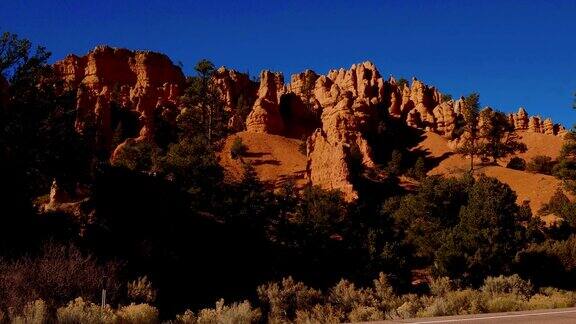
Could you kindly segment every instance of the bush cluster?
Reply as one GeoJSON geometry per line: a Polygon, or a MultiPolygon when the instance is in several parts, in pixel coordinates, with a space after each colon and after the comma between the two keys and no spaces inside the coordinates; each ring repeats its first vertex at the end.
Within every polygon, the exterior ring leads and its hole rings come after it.
{"type": "Polygon", "coordinates": [[[556,162],[550,157],[542,155],[539,155],[534,157],[528,162],[526,166],[526,170],[532,172],[536,173],[540,173],[549,175],[552,174],[553,169],[556,162]]]}

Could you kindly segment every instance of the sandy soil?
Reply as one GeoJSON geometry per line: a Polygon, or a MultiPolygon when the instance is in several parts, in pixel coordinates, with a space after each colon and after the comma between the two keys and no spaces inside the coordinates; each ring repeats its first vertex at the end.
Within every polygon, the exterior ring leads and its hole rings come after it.
{"type": "MultiPolygon", "coordinates": [[[[299,187],[305,185],[306,156],[299,152],[298,148],[301,141],[276,135],[240,132],[228,138],[220,156],[221,163],[225,169],[227,178],[233,181],[241,179],[243,169],[240,160],[232,160],[229,153],[234,137],[239,136],[248,148],[248,152],[243,160],[252,164],[261,180],[276,188],[289,179],[294,180],[299,187]]],[[[509,169],[504,167],[507,161],[500,161],[500,165],[476,166],[476,174],[482,173],[496,178],[510,186],[518,194],[518,203],[528,202],[534,214],[540,209],[543,204],[547,203],[557,188],[562,188],[562,182],[551,176],[509,169]]],[[[448,141],[436,133],[426,133],[423,140],[416,148],[425,152],[430,160],[436,165],[428,174],[439,174],[447,176],[456,176],[469,170],[470,160],[452,152],[448,146],[448,141]]],[[[556,158],[559,152],[563,142],[559,137],[549,135],[525,132],[521,132],[522,141],[527,145],[529,151],[517,155],[527,160],[536,155],[546,155],[556,158]]],[[[554,221],[553,214],[542,218],[548,223],[554,221]]],[[[415,187],[412,183],[404,181],[406,186],[415,187]]]]}
{"type": "MultiPolygon", "coordinates": [[[[562,182],[551,176],[509,169],[504,167],[506,161],[500,161],[501,165],[481,166],[476,167],[476,174],[482,173],[488,176],[494,177],[507,184],[518,194],[518,204],[528,200],[533,213],[536,213],[544,203],[547,203],[558,187],[562,189],[562,182]]],[[[470,165],[470,159],[452,153],[447,145],[448,141],[437,134],[433,133],[425,133],[425,139],[419,144],[418,148],[429,153],[428,157],[439,159],[439,164],[430,171],[429,174],[440,174],[448,176],[458,175],[468,170],[470,165]]],[[[555,136],[533,133],[521,132],[522,140],[528,147],[528,151],[517,155],[528,160],[532,157],[538,155],[546,155],[556,158],[562,146],[562,140],[555,136]]],[[[547,217],[546,220],[551,222],[551,217],[547,217]]]]}
{"type": "Polygon", "coordinates": [[[244,162],[252,164],[261,180],[270,184],[277,188],[284,182],[291,179],[296,182],[297,187],[305,185],[306,156],[299,152],[298,148],[301,142],[300,140],[293,139],[275,135],[245,132],[241,132],[231,136],[227,139],[223,149],[220,155],[220,163],[225,168],[227,178],[234,181],[241,179],[243,172],[242,162],[231,158],[229,152],[235,137],[240,137],[248,149],[246,156],[242,158],[244,162]]]}

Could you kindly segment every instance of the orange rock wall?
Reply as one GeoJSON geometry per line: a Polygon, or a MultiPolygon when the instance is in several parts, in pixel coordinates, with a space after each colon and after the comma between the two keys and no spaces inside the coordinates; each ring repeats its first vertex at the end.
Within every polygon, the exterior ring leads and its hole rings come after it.
{"type": "Polygon", "coordinates": [[[111,123],[111,101],[115,102],[124,109],[134,112],[139,116],[140,129],[139,134],[141,140],[147,140],[153,135],[154,127],[154,114],[155,110],[167,105],[176,105],[181,88],[184,84],[184,76],[180,68],[174,65],[168,57],[162,54],[152,52],[136,51],[100,46],[91,51],[85,56],[80,57],[72,55],[54,64],[55,74],[64,81],[67,88],[77,91],[77,107],[78,113],[76,123],[77,130],[82,133],[88,125],[93,125],[101,136],[100,143],[104,148],[113,149],[110,145],[114,129],[111,123]]]}
{"type": "MultiPolygon", "coordinates": [[[[408,126],[437,133],[449,139],[453,139],[455,126],[463,105],[463,99],[442,101],[442,93],[414,78],[410,85],[399,85],[394,78],[384,80],[372,62],[363,62],[346,69],[332,70],[323,76],[309,70],[292,76],[286,85],[282,73],[262,71],[259,83],[253,81],[245,74],[223,68],[218,69],[212,79],[232,117],[229,123],[231,129],[301,138],[307,137],[308,181],[327,189],[341,189],[347,201],[355,199],[358,195],[350,180],[350,166],[351,154],[357,154],[362,164],[369,168],[374,166],[372,150],[363,134],[374,130],[385,115],[405,121],[408,126]],[[246,120],[237,113],[240,97],[252,105],[246,120]]],[[[103,145],[110,145],[113,131],[111,107],[112,101],[138,115],[140,130],[138,140],[150,140],[154,133],[154,116],[158,109],[168,106],[175,107],[176,115],[181,108],[178,99],[185,81],[182,71],[163,54],[104,47],[97,47],[87,55],[80,57],[72,55],[54,65],[57,74],[69,88],[77,91],[77,130],[81,132],[92,123],[102,136],[103,145]]],[[[566,131],[548,119],[542,120],[538,117],[531,117],[521,107],[518,112],[508,116],[515,129],[561,136],[566,131]]]]}

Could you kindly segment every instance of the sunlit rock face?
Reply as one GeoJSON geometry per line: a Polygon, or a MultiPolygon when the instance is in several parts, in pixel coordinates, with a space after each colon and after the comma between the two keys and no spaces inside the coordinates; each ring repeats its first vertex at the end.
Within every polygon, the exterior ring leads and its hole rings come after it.
{"type": "MultiPolygon", "coordinates": [[[[258,81],[251,80],[248,75],[223,67],[215,71],[211,82],[218,92],[229,115],[228,125],[230,130],[272,134],[306,140],[307,158],[307,177],[310,183],[324,188],[341,190],[348,201],[353,200],[359,195],[351,182],[351,163],[359,163],[366,168],[374,167],[373,149],[366,136],[392,119],[405,123],[409,127],[437,133],[457,143],[456,128],[463,109],[464,99],[444,100],[439,90],[414,78],[411,83],[400,82],[392,77],[385,80],[372,62],[363,62],[346,69],[331,70],[324,76],[309,70],[291,76],[290,82],[286,83],[281,73],[263,70],[258,81]]],[[[167,56],[157,53],[104,47],[98,47],[83,57],[71,55],[54,65],[56,73],[68,89],[75,91],[77,112],[76,129],[81,133],[92,127],[98,135],[98,143],[114,156],[129,141],[148,141],[154,138],[157,116],[170,116],[173,121],[183,108],[179,101],[186,81],[183,73],[167,56]],[[113,143],[114,132],[120,123],[131,126],[124,133],[124,143],[113,143]]],[[[563,136],[566,132],[564,128],[548,119],[543,120],[539,117],[530,117],[523,107],[517,113],[509,114],[507,119],[516,130],[563,136]]],[[[4,82],[0,81],[0,100],[4,82]]]]}
{"type": "Polygon", "coordinates": [[[113,132],[121,121],[126,127],[129,123],[131,129],[126,130],[126,137],[136,137],[142,140],[148,140],[153,136],[155,123],[155,116],[168,107],[177,106],[179,96],[185,80],[183,73],[166,55],[145,51],[136,51],[100,46],[91,51],[85,56],[70,55],[63,60],[54,64],[55,74],[64,81],[66,87],[77,92],[76,101],[77,114],[76,127],[77,131],[84,132],[91,126],[99,135],[99,145],[111,151],[113,132]]]}

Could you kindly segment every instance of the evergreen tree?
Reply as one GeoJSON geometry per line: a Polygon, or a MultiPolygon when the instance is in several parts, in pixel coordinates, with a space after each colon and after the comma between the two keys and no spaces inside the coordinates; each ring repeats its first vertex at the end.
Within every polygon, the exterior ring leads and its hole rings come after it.
{"type": "Polygon", "coordinates": [[[479,93],[473,93],[464,98],[464,104],[461,112],[463,119],[462,123],[457,130],[457,132],[460,136],[461,141],[456,151],[457,153],[470,156],[470,173],[473,173],[474,169],[474,158],[482,153],[482,146],[479,142],[479,93]]]}
{"type": "Polygon", "coordinates": [[[480,126],[479,135],[481,155],[492,158],[494,164],[499,159],[518,152],[525,152],[527,148],[525,144],[521,142],[518,135],[515,131],[514,126],[509,121],[506,115],[501,112],[487,108],[480,112],[479,118],[482,122],[480,126]]]}
{"type": "MultiPolygon", "coordinates": [[[[565,135],[565,141],[561,150],[560,155],[558,159],[558,163],[554,166],[553,170],[553,174],[560,179],[564,180],[565,186],[572,192],[576,194],[576,124],[569,133],[565,135]]],[[[575,98],[573,106],[573,109],[576,109],[576,93],[575,98]]]]}
{"type": "Polygon", "coordinates": [[[199,135],[205,136],[209,144],[211,145],[217,142],[227,135],[227,114],[221,96],[212,79],[216,71],[213,63],[208,60],[204,59],[198,62],[195,67],[196,76],[187,78],[187,86],[181,99],[186,109],[179,115],[179,123],[185,137],[191,137],[199,135]]]}

